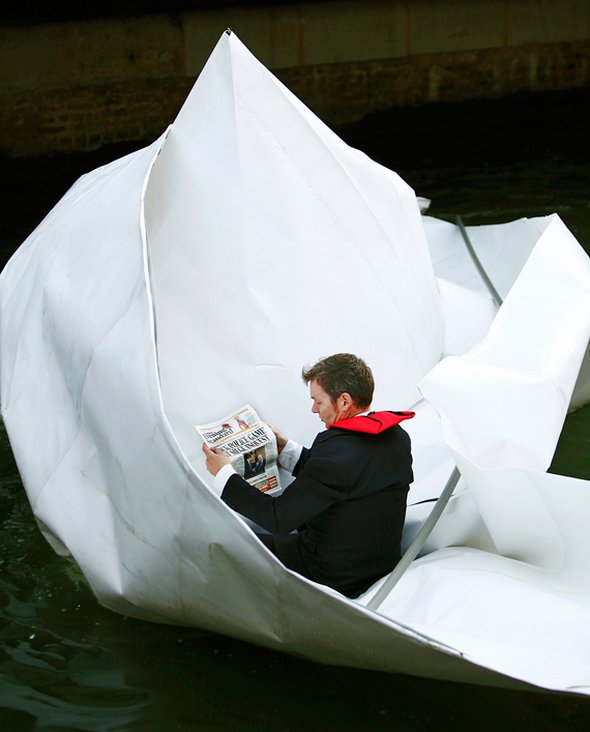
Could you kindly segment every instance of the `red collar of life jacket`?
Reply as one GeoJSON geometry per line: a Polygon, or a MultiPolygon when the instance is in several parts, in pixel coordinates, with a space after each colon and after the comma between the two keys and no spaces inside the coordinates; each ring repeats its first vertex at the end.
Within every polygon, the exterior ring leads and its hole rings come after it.
{"type": "Polygon", "coordinates": [[[387,430],[405,420],[413,418],[416,412],[408,411],[381,411],[379,412],[371,412],[366,415],[361,415],[350,418],[340,420],[331,424],[328,429],[336,428],[354,432],[369,434],[379,434],[387,430]]]}

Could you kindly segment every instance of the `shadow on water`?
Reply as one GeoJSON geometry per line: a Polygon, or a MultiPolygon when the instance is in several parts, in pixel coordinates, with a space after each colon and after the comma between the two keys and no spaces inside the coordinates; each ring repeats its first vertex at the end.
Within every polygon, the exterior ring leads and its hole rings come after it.
{"type": "MultiPolygon", "coordinates": [[[[438,729],[450,725],[459,730],[496,730],[523,726],[538,730],[582,730],[590,727],[590,702],[587,698],[539,692],[518,692],[318,665],[198,630],[148,624],[116,615],[99,607],[74,563],[53,554],[35,525],[4,430],[0,428],[0,725],[7,730],[277,730],[438,729]]],[[[434,215],[461,214],[467,223],[484,223],[558,211],[588,251],[590,246],[588,94],[575,93],[491,103],[399,111],[380,115],[341,131],[345,139],[401,174],[420,195],[430,198],[434,215]]],[[[0,231],[3,263],[80,174],[129,151],[121,148],[85,156],[39,161],[4,161],[5,175],[0,186],[0,231]]],[[[590,479],[590,407],[585,407],[568,416],[552,467],[554,471],[590,479]]]]}

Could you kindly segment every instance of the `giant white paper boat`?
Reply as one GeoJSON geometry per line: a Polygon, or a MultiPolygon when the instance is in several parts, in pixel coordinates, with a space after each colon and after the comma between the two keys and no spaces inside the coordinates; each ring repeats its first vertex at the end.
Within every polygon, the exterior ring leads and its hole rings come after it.
{"type": "Polygon", "coordinates": [[[222,37],[174,123],[155,144],[81,177],[15,254],[0,277],[2,414],[27,493],[42,530],[56,550],[73,555],[102,605],[137,618],[201,627],[322,662],[484,684],[525,685],[590,694],[590,487],[589,482],[546,473],[568,409],[589,397],[584,359],[590,335],[590,260],[557,215],[470,230],[473,246],[504,303],[497,312],[456,226],[421,216],[414,192],[398,176],[342,142],[256,60],[232,33],[222,37]],[[416,472],[406,533],[407,544],[456,464],[463,478],[421,554],[376,610],[369,606],[380,583],[355,602],[290,572],[259,543],[248,524],[212,494],[193,424],[208,422],[249,400],[264,418],[305,444],[320,429],[299,376],[302,365],[339,350],[357,352],[373,367],[378,385],[374,407],[418,411],[411,424],[416,472]]]}

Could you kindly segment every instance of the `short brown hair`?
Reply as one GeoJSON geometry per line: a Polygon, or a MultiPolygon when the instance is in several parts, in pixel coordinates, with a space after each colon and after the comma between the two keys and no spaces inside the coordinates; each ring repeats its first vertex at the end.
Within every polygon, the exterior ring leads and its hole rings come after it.
{"type": "Polygon", "coordinates": [[[363,360],[353,354],[345,353],[339,353],[322,359],[308,369],[302,368],[302,377],[306,385],[315,380],[335,403],[340,395],[345,392],[350,395],[358,407],[365,409],[369,407],[373,398],[374,386],[374,380],[371,370],[363,360]]]}

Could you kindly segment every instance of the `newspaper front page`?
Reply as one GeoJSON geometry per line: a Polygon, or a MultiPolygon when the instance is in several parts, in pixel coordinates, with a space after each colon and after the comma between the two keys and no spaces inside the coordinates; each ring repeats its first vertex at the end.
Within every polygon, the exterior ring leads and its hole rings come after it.
{"type": "Polygon", "coordinates": [[[208,446],[218,448],[229,458],[234,470],[253,486],[262,492],[274,493],[280,490],[277,443],[275,436],[270,427],[262,421],[256,411],[249,405],[245,405],[239,410],[220,420],[204,425],[195,425],[195,429],[208,446]]]}

